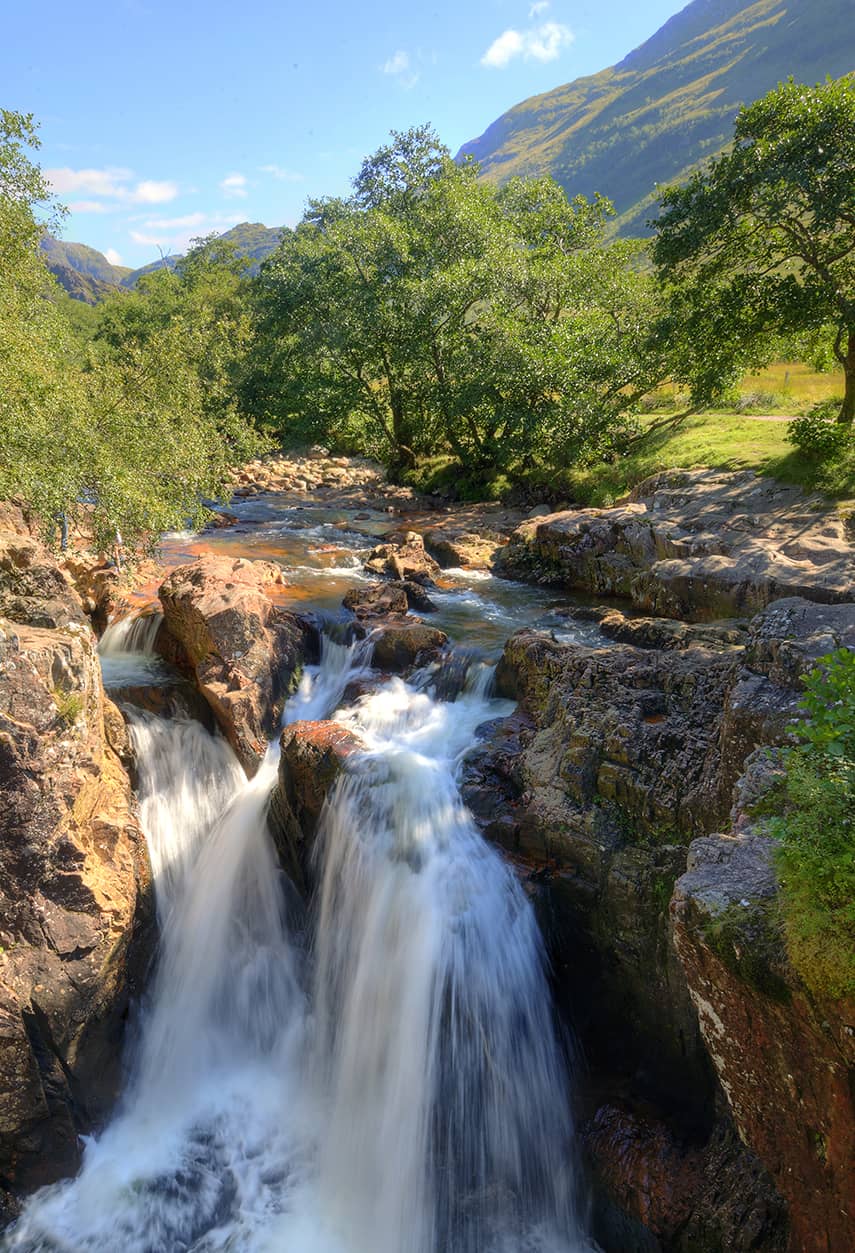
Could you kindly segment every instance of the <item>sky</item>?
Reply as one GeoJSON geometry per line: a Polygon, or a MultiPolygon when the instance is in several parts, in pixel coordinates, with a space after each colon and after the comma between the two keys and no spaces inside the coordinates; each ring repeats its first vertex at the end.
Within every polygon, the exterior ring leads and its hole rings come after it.
{"type": "Polygon", "coordinates": [[[516,102],[617,62],[684,5],[682,0],[424,0],[420,6],[387,0],[280,0],[64,0],[43,0],[37,7],[11,3],[4,14],[4,38],[0,51],[0,107],[34,114],[43,140],[38,159],[60,200],[71,209],[61,234],[97,248],[117,264],[137,266],[186,247],[189,240],[248,220],[274,226],[296,224],[307,197],[346,194],[363,158],[385,142],[389,132],[429,121],[454,153],[516,102]]]}

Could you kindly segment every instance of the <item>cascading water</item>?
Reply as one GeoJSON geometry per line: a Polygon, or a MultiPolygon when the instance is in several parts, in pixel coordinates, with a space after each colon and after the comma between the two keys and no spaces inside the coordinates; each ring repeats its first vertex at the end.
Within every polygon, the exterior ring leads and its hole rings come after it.
{"type": "MultiPolygon", "coordinates": [[[[424,675],[420,691],[396,678],[336,715],[364,744],[328,798],[315,848],[319,888],[312,948],[307,954],[288,936],[288,885],[276,863],[264,816],[278,766],[273,745],[253,780],[246,782],[227,744],[187,720],[132,714],[132,732],[139,762],[141,815],[152,853],[162,930],[161,953],[124,1102],[106,1131],[88,1143],[79,1177],[36,1194],[3,1245],[8,1250],[132,1253],[522,1253],[522,1249],[566,1253],[589,1248],[574,1215],[573,1159],[565,1072],[553,1028],[539,937],[530,905],[511,870],[480,838],[460,798],[455,774],[479,724],[503,710],[487,696],[490,668],[474,664],[454,703],[437,699],[424,675]]],[[[331,715],[354,677],[365,675],[366,643],[347,646],[325,639],[321,665],[310,668],[286,709],[286,721],[331,715]]]]}

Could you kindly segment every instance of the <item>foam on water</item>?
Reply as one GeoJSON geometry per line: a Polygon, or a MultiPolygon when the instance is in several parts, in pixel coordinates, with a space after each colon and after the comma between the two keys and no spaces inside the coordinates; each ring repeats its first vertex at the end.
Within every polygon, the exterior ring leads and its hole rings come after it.
{"type": "MultiPolygon", "coordinates": [[[[159,960],[123,1101],[107,1129],[88,1142],[79,1176],[34,1195],[1,1247],[33,1253],[215,1253],[570,1253],[590,1247],[575,1215],[574,1158],[566,1070],[552,1020],[541,943],[530,904],[511,870],[478,834],[460,798],[457,773],[481,723],[509,708],[489,698],[491,669],[474,659],[444,702],[437,674],[424,673],[421,690],[393,678],[335,716],[363,742],[325,804],[314,851],[318,893],[309,952],[293,937],[289,917],[290,888],[278,867],[264,817],[278,767],[274,743],[253,779],[247,782],[226,743],[190,721],[135,714],[131,728],[139,763],[141,816],[151,850],[162,930],[159,960]]],[[[325,638],[321,664],[308,670],[286,709],[285,721],[331,716],[353,678],[366,678],[367,642],[344,645],[325,638]]]]}

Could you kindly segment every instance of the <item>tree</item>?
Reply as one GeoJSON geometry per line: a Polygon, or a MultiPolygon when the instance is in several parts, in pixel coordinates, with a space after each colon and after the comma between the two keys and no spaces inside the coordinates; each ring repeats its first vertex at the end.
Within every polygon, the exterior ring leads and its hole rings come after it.
{"type": "Polygon", "coordinates": [[[834,328],[834,354],[845,374],[845,394],[837,421],[851,426],[855,413],[855,77],[809,87],[789,80],[738,113],[732,149],[695,174],[686,185],[664,190],[661,215],[654,223],[653,257],[661,279],[671,286],[675,334],[683,333],[694,354],[695,393],[704,398],[744,367],[768,359],[774,335],[816,331],[830,321],[834,328]]]}
{"type": "Polygon", "coordinates": [[[40,517],[47,535],[57,537],[59,518],[78,518],[103,549],[109,547],[118,528],[129,545],[155,542],[163,530],[200,521],[206,513],[200,499],[223,494],[229,465],[239,458],[254,437],[236,409],[227,375],[231,367],[235,326],[224,316],[225,297],[204,322],[196,308],[174,318],[166,300],[143,310],[131,295],[104,314],[111,329],[87,346],[72,332],[40,252],[45,214],[56,216],[48,189],[29,151],[39,146],[32,118],[4,111],[0,116],[0,497],[21,496],[40,517]]]}
{"type": "Polygon", "coordinates": [[[449,451],[477,477],[557,461],[564,464],[612,450],[626,429],[626,417],[638,397],[662,378],[662,355],[649,336],[652,283],[632,268],[633,246],[604,242],[608,201],[569,200],[553,180],[514,181],[503,192],[478,181],[475,163],[456,164],[428,127],[399,134],[363,163],[350,199],[312,201],[303,220],[262,266],[255,288],[258,334],[247,399],[288,437],[312,436],[361,443],[400,468],[426,452],[449,451]]]}

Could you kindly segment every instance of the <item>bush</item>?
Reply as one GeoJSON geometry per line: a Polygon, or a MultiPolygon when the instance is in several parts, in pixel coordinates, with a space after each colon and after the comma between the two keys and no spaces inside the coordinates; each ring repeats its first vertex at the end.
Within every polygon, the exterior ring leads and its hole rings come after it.
{"type": "Polygon", "coordinates": [[[788,947],[793,965],[809,988],[818,993],[835,997],[855,995],[855,652],[841,649],[824,658],[806,680],[806,694],[801,704],[805,714],[793,727],[799,743],[785,752],[784,814],[773,822],[773,830],[780,840],[779,857],[788,947]]]}
{"type": "Polygon", "coordinates": [[[790,422],[787,437],[800,451],[819,460],[827,460],[840,456],[844,451],[851,434],[848,427],[838,424],[835,419],[840,408],[840,401],[829,399],[814,405],[806,415],[790,422]]]}

